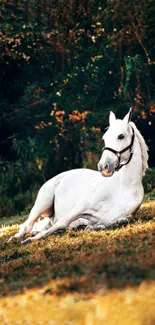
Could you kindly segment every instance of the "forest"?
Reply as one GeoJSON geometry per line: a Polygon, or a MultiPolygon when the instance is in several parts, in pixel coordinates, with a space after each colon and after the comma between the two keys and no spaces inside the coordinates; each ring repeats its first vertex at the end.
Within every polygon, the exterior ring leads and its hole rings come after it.
{"type": "MultiPolygon", "coordinates": [[[[154,12],[155,6],[153,0],[129,1],[113,0],[7,0],[2,0],[0,19],[1,24],[0,37],[0,130],[0,215],[4,217],[23,212],[28,212],[39,188],[46,180],[63,171],[79,167],[87,167],[96,169],[103,145],[101,138],[108,123],[109,110],[114,111],[119,118],[126,114],[131,106],[133,110],[133,119],[143,135],[149,148],[149,166],[153,167],[155,163],[155,91],[155,48],[154,41],[155,35],[154,12]]],[[[154,188],[154,178],[148,175],[145,185],[146,193],[154,188]]]]}

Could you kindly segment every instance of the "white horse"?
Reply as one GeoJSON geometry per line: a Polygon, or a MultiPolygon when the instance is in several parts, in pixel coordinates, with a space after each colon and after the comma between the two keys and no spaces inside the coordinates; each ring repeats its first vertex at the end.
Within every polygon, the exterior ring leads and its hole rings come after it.
{"type": "Polygon", "coordinates": [[[131,109],[123,120],[116,119],[114,112],[110,112],[109,119],[109,127],[103,137],[105,144],[101,158],[98,164],[98,171],[83,168],[64,172],[54,177],[48,181],[41,187],[34,205],[27,220],[21,226],[19,230],[9,241],[15,238],[20,238],[28,233],[36,235],[23,240],[22,243],[25,243],[47,237],[58,230],[81,225],[85,225],[87,229],[103,229],[111,224],[122,221],[132,215],[140,206],[142,202],[144,193],[142,183],[142,178],[148,166],[148,158],[147,147],[145,141],[133,122],[130,123],[131,109]],[[36,221],[40,216],[49,217],[37,222],[36,221]]]}

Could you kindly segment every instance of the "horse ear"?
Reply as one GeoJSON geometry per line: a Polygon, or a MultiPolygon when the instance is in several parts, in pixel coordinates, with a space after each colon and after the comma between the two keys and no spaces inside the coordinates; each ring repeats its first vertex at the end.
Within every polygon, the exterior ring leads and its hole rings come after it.
{"type": "Polygon", "coordinates": [[[129,112],[126,114],[123,120],[127,125],[131,120],[132,116],[132,108],[130,108],[129,112]]]}
{"type": "Polygon", "coordinates": [[[111,111],[110,110],[109,119],[109,125],[113,125],[112,124],[116,119],[116,118],[115,114],[111,111]]]}

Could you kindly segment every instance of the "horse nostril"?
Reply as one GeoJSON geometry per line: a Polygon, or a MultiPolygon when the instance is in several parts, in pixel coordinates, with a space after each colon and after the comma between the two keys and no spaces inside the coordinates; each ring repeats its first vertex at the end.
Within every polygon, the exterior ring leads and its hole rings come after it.
{"type": "Polygon", "coordinates": [[[106,163],[103,165],[99,163],[98,164],[98,171],[101,172],[102,172],[102,170],[108,171],[109,169],[109,165],[110,164],[106,163]]]}
{"type": "Polygon", "coordinates": [[[109,165],[107,164],[105,164],[103,169],[106,170],[110,169],[109,168],[109,165]]]}

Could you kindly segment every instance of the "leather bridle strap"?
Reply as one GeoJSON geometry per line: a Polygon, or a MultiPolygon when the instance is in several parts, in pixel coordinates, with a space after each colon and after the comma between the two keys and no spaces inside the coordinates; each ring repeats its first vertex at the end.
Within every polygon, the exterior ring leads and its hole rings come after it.
{"type": "Polygon", "coordinates": [[[109,147],[107,147],[103,148],[103,152],[104,150],[108,150],[110,151],[116,155],[118,159],[118,163],[115,169],[115,171],[117,171],[121,169],[122,167],[126,165],[130,162],[133,155],[132,149],[134,141],[135,135],[134,130],[131,126],[132,130],[132,136],[130,145],[126,147],[122,150],[121,151],[117,151],[109,147]],[[121,154],[122,154],[128,150],[130,150],[130,154],[129,158],[126,163],[122,164],[120,164],[121,158],[121,154]]]}

